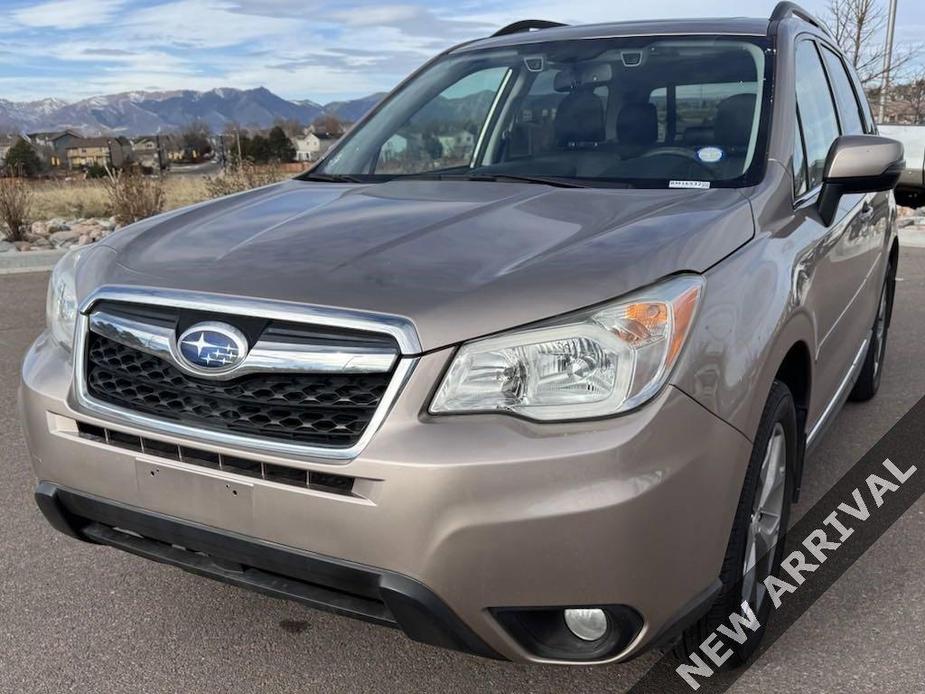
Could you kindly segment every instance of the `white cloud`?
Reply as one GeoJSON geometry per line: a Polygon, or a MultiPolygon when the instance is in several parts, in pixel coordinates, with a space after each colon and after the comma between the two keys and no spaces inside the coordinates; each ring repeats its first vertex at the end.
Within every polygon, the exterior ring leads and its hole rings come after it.
{"type": "Polygon", "coordinates": [[[17,23],[30,27],[43,27],[67,30],[104,24],[115,15],[124,4],[124,0],[50,0],[50,1],[17,10],[13,14],[13,18],[17,23]]]}
{"type": "Polygon", "coordinates": [[[290,19],[242,14],[232,11],[233,5],[228,2],[213,0],[176,0],[176,1],[144,8],[130,12],[120,19],[119,33],[123,40],[134,45],[146,45],[185,44],[189,47],[200,48],[219,48],[245,44],[256,41],[272,45],[277,38],[289,35],[298,27],[290,19]]]}
{"type": "Polygon", "coordinates": [[[360,7],[332,13],[331,17],[344,23],[349,26],[366,26],[389,25],[399,22],[415,19],[420,14],[420,9],[412,6],[404,5],[381,5],[374,7],[360,7]]]}
{"type": "MultiPolygon", "coordinates": [[[[776,0],[650,0],[646,3],[616,3],[612,0],[583,0],[580,4],[557,0],[293,0],[46,0],[27,8],[22,0],[13,9],[10,0],[0,0],[0,95],[20,100],[52,96],[78,98],[101,93],[156,89],[264,86],[287,98],[344,98],[387,89],[431,56],[456,42],[487,35],[505,24],[528,17],[583,23],[666,17],[747,15],[767,17],[776,0]]],[[[900,5],[899,39],[918,38],[912,28],[925,22],[922,2],[900,5]]],[[[805,0],[811,9],[821,13],[829,0],[805,0]]]]}

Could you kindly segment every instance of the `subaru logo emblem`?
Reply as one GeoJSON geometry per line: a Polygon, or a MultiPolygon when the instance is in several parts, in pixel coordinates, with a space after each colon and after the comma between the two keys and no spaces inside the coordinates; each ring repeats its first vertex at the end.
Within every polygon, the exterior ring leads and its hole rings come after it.
{"type": "Polygon", "coordinates": [[[207,373],[220,373],[230,371],[241,365],[248,354],[248,342],[242,332],[229,325],[218,322],[206,322],[193,325],[181,335],[177,344],[180,360],[186,366],[195,371],[207,373]]]}

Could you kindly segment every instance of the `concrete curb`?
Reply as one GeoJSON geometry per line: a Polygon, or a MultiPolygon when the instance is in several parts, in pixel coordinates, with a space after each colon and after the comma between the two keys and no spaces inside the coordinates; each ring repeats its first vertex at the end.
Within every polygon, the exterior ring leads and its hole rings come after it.
{"type": "Polygon", "coordinates": [[[57,262],[67,252],[64,248],[57,250],[14,252],[0,253],[0,275],[4,275],[33,272],[48,271],[52,269],[57,262]]]}
{"type": "Polygon", "coordinates": [[[899,235],[899,242],[902,247],[925,248],[925,228],[919,227],[908,227],[900,230],[899,235]]]}

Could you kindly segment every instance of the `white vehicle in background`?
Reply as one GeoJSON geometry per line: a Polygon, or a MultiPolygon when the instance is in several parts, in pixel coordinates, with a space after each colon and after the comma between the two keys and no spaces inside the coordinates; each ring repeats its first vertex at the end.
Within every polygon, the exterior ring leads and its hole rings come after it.
{"type": "Polygon", "coordinates": [[[879,125],[879,131],[883,136],[895,139],[904,144],[906,166],[895,193],[897,204],[914,208],[925,206],[925,124],[921,125],[879,125]]]}

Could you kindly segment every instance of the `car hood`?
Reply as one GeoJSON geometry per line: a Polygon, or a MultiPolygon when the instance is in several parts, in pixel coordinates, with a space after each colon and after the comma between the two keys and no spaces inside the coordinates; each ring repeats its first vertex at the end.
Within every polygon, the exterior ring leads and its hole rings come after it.
{"type": "Polygon", "coordinates": [[[748,201],[736,190],[655,190],[563,189],[530,184],[456,181],[396,181],[372,186],[290,181],[156,217],[111,235],[103,244],[117,253],[94,282],[221,293],[379,312],[406,317],[414,323],[425,351],[576,310],[614,298],[680,271],[703,272],[752,238],[754,226],[748,201]]]}

